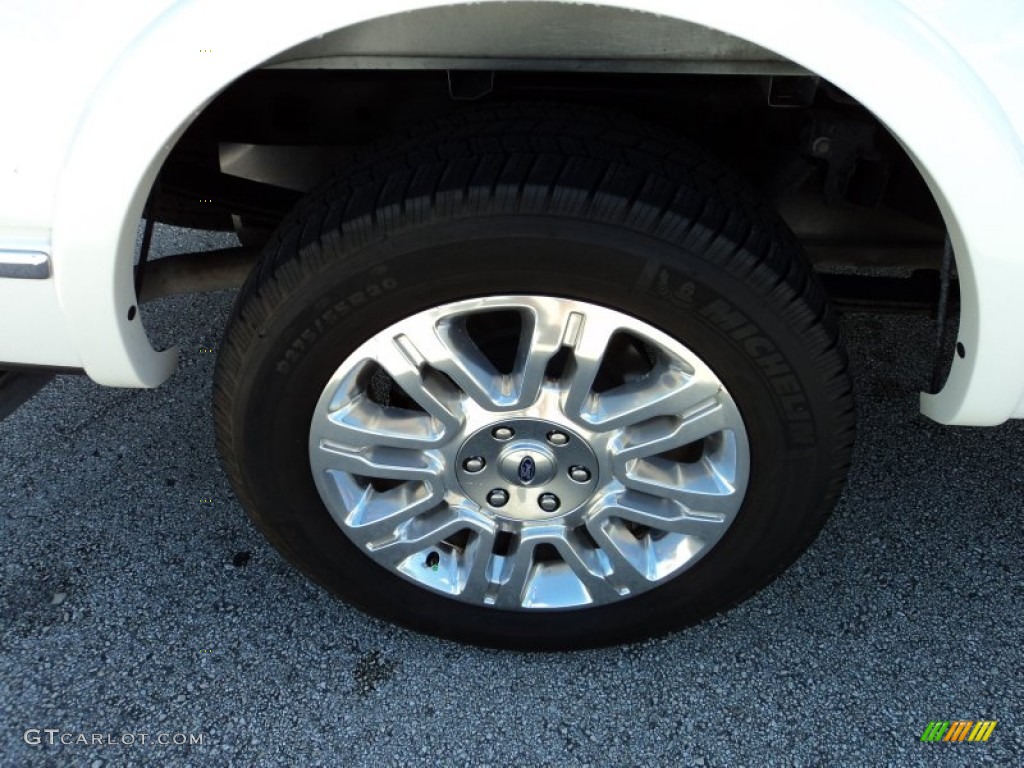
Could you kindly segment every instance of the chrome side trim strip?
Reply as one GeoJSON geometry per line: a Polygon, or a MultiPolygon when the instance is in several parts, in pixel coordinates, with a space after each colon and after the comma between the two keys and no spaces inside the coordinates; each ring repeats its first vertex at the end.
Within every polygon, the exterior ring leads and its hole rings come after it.
{"type": "Polygon", "coordinates": [[[0,278],[41,279],[49,278],[51,274],[50,265],[50,258],[48,254],[40,251],[27,251],[5,250],[0,249],[0,278]]]}

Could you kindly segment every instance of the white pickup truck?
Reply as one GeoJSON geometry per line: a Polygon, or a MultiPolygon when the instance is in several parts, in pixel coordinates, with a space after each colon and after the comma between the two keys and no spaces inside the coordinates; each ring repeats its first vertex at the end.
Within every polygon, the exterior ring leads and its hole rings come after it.
{"type": "Polygon", "coordinates": [[[4,111],[0,132],[0,414],[7,415],[54,374],[83,373],[102,386],[157,387],[176,367],[176,350],[152,348],[141,303],[169,293],[242,286],[218,352],[213,405],[221,459],[242,504],[273,544],[312,578],[366,611],[415,628],[468,642],[524,648],[568,648],[625,641],[693,623],[748,596],[784,569],[814,539],[842,488],[854,440],[854,400],[836,305],[932,311],[936,318],[935,377],[921,384],[921,412],[944,424],[993,425],[1024,415],[1024,246],[1017,226],[1024,210],[1024,6],[1016,0],[672,0],[619,0],[613,5],[549,2],[293,1],[271,4],[226,0],[7,0],[0,9],[4,111]],[[239,248],[148,260],[154,222],[238,232],[239,248]]]}

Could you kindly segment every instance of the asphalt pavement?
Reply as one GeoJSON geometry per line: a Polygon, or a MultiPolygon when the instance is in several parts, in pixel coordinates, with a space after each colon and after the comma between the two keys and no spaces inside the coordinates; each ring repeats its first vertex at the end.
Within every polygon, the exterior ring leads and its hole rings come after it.
{"type": "MultiPolygon", "coordinates": [[[[856,374],[860,427],[854,467],[833,518],[810,550],[777,582],[739,607],[692,629],[631,646],[565,654],[528,654],[476,649],[416,634],[367,617],[306,580],[263,541],[232,494],[216,456],[209,398],[216,350],[234,295],[226,292],[165,299],[143,308],[142,319],[156,340],[182,348],[180,370],[158,390],[104,389],[84,377],[60,376],[0,427],[0,765],[646,766],[1019,765],[1024,761],[1024,505],[1024,421],[989,429],[940,427],[918,415],[916,393],[928,376],[933,328],[926,317],[853,314],[844,318],[856,374]],[[921,743],[929,721],[997,720],[985,743],[921,743]]],[[[158,228],[157,253],[224,244],[222,237],[158,228]]]]}

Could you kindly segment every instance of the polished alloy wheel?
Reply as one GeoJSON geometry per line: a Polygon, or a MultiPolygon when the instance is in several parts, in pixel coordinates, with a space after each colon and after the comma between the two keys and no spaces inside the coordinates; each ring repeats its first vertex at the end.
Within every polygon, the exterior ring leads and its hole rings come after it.
{"type": "Polygon", "coordinates": [[[613,603],[646,591],[689,568],[715,546],[736,518],[748,485],[749,449],[743,418],[721,379],[687,347],[650,325],[624,313],[587,302],[547,296],[501,296],[458,301],[412,315],[373,335],[341,363],[318,399],[309,434],[309,455],[315,484],[330,515],[346,536],[376,563],[410,581],[465,602],[508,610],[559,609],[613,603]]]}

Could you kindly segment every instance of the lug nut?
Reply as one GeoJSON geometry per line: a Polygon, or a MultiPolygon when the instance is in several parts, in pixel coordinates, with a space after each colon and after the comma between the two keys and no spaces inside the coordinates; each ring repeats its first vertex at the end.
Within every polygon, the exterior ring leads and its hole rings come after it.
{"type": "Polygon", "coordinates": [[[502,426],[492,429],[492,435],[496,440],[503,441],[509,440],[514,436],[515,432],[512,428],[505,426],[502,426]]]}
{"type": "Polygon", "coordinates": [[[538,499],[538,503],[542,510],[549,513],[557,510],[560,505],[560,501],[557,496],[551,493],[543,493],[538,499]]]}
{"type": "Polygon", "coordinates": [[[509,494],[504,489],[494,489],[488,493],[487,498],[488,504],[493,507],[498,508],[502,507],[509,501],[509,494]]]}
{"type": "Polygon", "coordinates": [[[576,465],[569,468],[568,474],[572,480],[578,483],[585,483],[589,481],[591,477],[590,471],[584,467],[576,465]]]}
{"type": "Polygon", "coordinates": [[[552,431],[547,434],[547,438],[548,442],[555,446],[565,446],[569,441],[569,436],[562,432],[558,431],[552,431]]]}
{"type": "Polygon", "coordinates": [[[470,473],[478,473],[487,465],[483,457],[475,456],[466,459],[463,464],[464,470],[470,473]]]}

